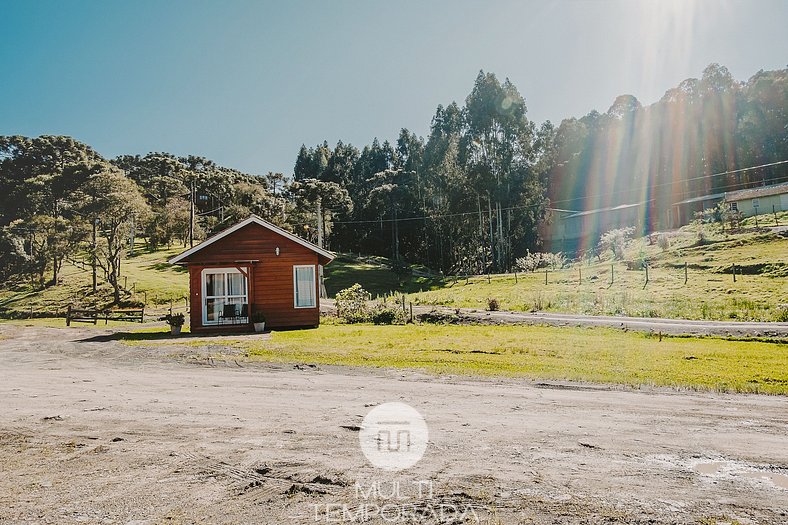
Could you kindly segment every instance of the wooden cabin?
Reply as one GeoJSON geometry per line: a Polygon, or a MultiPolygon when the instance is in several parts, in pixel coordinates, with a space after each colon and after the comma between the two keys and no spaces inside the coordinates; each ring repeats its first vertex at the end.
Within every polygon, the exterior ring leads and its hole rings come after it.
{"type": "Polygon", "coordinates": [[[253,312],[262,311],[266,318],[266,328],[315,327],[319,325],[320,278],[322,267],[334,259],[334,254],[296,236],[256,216],[251,217],[211,237],[168,261],[172,264],[184,265],[189,269],[190,283],[190,323],[192,332],[200,332],[253,329],[251,324],[253,312]]]}

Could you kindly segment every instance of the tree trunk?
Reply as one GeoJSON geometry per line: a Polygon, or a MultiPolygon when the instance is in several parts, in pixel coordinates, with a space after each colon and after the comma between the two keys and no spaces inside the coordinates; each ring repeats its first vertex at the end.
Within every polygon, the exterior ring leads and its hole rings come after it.
{"type": "Polygon", "coordinates": [[[97,219],[93,218],[92,223],[92,288],[94,295],[97,290],[97,241],[96,237],[97,233],[97,226],[96,221],[97,219]]]}
{"type": "Polygon", "coordinates": [[[113,258],[111,265],[111,272],[109,278],[111,284],[113,288],[113,304],[119,304],[120,300],[120,291],[118,275],[117,260],[113,258]]]}

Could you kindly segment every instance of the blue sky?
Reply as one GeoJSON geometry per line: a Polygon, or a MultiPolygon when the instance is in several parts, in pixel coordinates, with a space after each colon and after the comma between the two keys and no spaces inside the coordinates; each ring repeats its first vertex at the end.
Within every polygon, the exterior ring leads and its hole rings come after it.
{"type": "Polygon", "coordinates": [[[375,138],[394,140],[403,126],[425,137],[436,105],[464,101],[480,68],[511,79],[526,99],[529,118],[539,123],[608,108],[617,94],[633,93],[644,105],[655,101],[682,79],[699,76],[705,66],[714,61],[727,66],[737,79],[744,80],[760,69],[784,68],[788,62],[788,2],[781,0],[707,0],[526,2],[522,1],[280,1],[37,1],[0,0],[0,134],[67,134],[92,145],[105,156],[153,151],[203,155],[225,165],[253,173],[276,171],[291,173],[299,145],[342,140],[361,147],[375,138]]]}

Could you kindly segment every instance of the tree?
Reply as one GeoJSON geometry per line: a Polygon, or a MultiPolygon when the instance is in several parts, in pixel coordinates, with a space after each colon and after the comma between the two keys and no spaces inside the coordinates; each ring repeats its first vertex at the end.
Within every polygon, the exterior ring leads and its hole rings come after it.
{"type": "Polygon", "coordinates": [[[96,247],[96,261],[107,273],[109,282],[113,289],[113,299],[116,304],[120,302],[120,281],[121,259],[128,242],[130,231],[135,223],[143,223],[151,211],[138,185],[113,166],[107,165],[104,169],[90,177],[83,188],[88,200],[82,211],[84,215],[96,220],[102,240],[96,247]]]}
{"type": "Polygon", "coordinates": [[[493,255],[492,267],[499,271],[505,269],[511,259],[509,243],[508,221],[504,219],[503,208],[513,204],[513,195],[518,197],[520,207],[539,206],[543,197],[538,184],[534,184],[535,174],[530,165],[535,160],[533,147],[534,125],[527,119],[525,102],[515,86],[507,79],[501,84],[494,74],[480,71],[473,89],[466,101],[464,135],[460,143],[460,158],[463,163],[472,189],[476,191],[480,209],[487,200],[490,249],[493,255]]]}
{"type": "Polygon", "coordinates": [[[314,224],[314,236],[312,240],[322,248],[325,240],[332,232],[332,218],[337,215],[347,215],[353,211],[353,202],[346,190],[336,183],[322,181],[315,179],[305,179],[298,181],[294,181],[288,190],[294,200],[297,211],[297,216],[307,223],[314,224]]]}
{"type": "Polygon", "coordinates": [[[36,138],[17,136],[0,136],[0,186],[4,190],[0,195],[0,209],[3,215],[0,219],[5,225],[16,219],[28,219],[35,215],[46,215],[57,218],[73,206],[71,195],[84,181],[91,165],[104,160],[92,148],[69,137],[44,135],[36,138]]]}
{"type": "Polygon", "coordinates": [[[85,231],[83,219],[76,211],[82,203],[79,188],[103,160],[92,148],[69,137],[59,136],[44,136],[33,138],[13,136],[0,138],[0,186],[5,190],[0,197],[0,209],[4,210],[6,223],[14,222],[18,230],[23,224],[30,234],[28,245],[35,259],[28,257],[28,268],[32,263],[43,279],[43,274],[50,263],[52,268],[51,284],[57,284],[59,271],[64,258],[76,251],[85,231]]]}
{"type": "Polygon", "coordinates": [[[416,172],[406,172],[401,169],[388,169],[377,173],[370,179],[375,187],[369,192],[368,201],[368,206],[378,210],[382,214],[384,209],[391,210],[392,234],[392,258],[396,261],[400,261],[400,246],[398,210],[412,208],[412,199],[414,195],[410,187],[415,177],[416,172]]]}

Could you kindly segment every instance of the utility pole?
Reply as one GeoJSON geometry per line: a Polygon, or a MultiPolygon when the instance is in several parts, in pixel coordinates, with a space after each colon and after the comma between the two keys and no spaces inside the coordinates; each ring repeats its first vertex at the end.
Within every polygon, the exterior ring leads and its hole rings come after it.
{"type": "Polygon", "coordinates": [[[194,200],[195,196],[194,180],[192,179],[191,183],[190,192],[190,211],[189,234],[189,239],[190,247],[193,247],[194,243],[194,212],[195,204],[194,200]]]}
{"type": "Polygon", "coordinates": [[[498,265],[498,256],[496,248],[496,244],[493,226],[493,218],[491,204],[491,200],[488,192],[488,210],[489,226],[490,242],[492,262],[492,269],[497,271],[498,265]]]}
{"type": "Polygon", "coordinates": [[[395,204],[392,208],[393,214],[392,228],[393,238],[393,255],[395,261],[399,261],[399,243],[398,232],[397,209],[395,204]]]}
{"type": "Polygon", "coordinates": [[[477,195],[478,208],[479,220],[479,245],[482,250],[482,259],[483,267],[481,273],[485,273],[487,265],[486,262],[486,248],[484,245],[484,235],[483,218],[481,206],[481,196],[477,195]]]}
{"type": "Polygon", "coordinates": [[[319,196],[316,201],[317,225],[318,236],[317,239],[317,244],[319,248],[323,248],[323,225],[322,204],[322,200],[319,196]]]}

